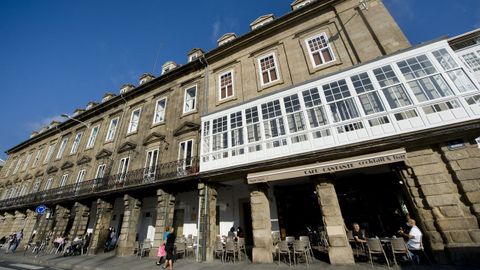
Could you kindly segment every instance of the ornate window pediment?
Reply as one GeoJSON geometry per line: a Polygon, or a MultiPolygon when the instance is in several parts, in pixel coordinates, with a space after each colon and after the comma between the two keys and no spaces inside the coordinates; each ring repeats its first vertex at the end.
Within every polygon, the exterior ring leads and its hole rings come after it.
{"type": "Polygon", "coordinates": [[[178,136],[192,131],[197,131],[200,129],[200,125],[192,122],[183,122],[174,132],[174,136],[178,136]]]}
{"type": "Polygon", "coordinates": [[[51,166],[47,169],[46,173],[47,171],[47,175],[48,174],[54,173],[58,171],[58,168],[55,166],[51,166]]]}
{"type": "Polygon", "coordinates": [[[38,171],[35,173],[35,177],[38,177],[43,176],[44,173],[42,171],[38,171]]]}
{"type": "Polygon", "coordinates": [[[120,153],[133,150],[135,149],[137,145],[133,143],[129,142],[126,142],[120,146],[117,152],[120,153]]]}
{"type": "Polygon", "coordinates": [[[165,135],[155,132],[153,132],[145,138],[143,142],[143,145],[147,145],[152,143],[160,141],[165,140],[165,135]]]}
{"type": "Polygon", "coordinates": [[[62,171],[63,170],[73,167],[75,165],[71,162],[67,161],[61,166],[62,171]]]}
{"type": "Polygon", "coordinates": [[[80,165],[88,163],[91,161],[91,158],[87,156],[83,156],[77,161],[77,165],[80,165]]]}
{"type": "Polygon", "coordinates": [[[100,159],[108,157],[112,155],[112,152],[108,150],[104,149],[103,149],[95,156],[97,160],[100,159]]]}
{"type": "Polygon", "coordinates": [[[28,180],[32,178],[33,178],[32,174],[27,174],[24,178],[24,180],[28,180]]]}

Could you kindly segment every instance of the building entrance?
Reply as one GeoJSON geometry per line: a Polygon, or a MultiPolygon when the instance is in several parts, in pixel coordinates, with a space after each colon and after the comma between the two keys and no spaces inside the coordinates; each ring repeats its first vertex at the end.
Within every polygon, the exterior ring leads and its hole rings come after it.
{"type": "Polygon", "coordinates": [[[294,236],[296,237],[309,235],[309,232],[318,231],[323,225],[321,211],[319,206],[318,199],[313,183],[307,183],[303,184],[281,185],[274,186],[274,192],[277,204],[278,219],[280,230],[280,234],[283,240],[287,236],[294,236]]]}
{"type": "Polygon", "coordinates": [[[383,236],[390,237],[396,234],[400,227],[404,226],[406,222],[406,215],[408,212],[407,202],[402,183],[395,173],[391,171],[390,166],[379,166],[365,169],[336,173],[335,187],[343,218],[348,229],[351,230],[354,222],[359,223],[361,228],[365,229],[366,233],[368,237],[383,236]]]}

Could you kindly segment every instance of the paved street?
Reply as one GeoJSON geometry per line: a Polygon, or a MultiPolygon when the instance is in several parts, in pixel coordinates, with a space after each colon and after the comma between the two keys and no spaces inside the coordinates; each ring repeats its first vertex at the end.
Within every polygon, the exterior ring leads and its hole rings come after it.
{"type": "MultiPolygon", "coordinates": [[[[36,257],[30,254],[24,256],[22,252],[14,254],[4,254],[3,251],[0,255],[0,270],[11,270],[15,269],[22,270],[47,270],[70,269],[93,270],[116,269],[114,270],[133,269],[162,269],[155,265],[155,258],[116,257],[109,253],[92,256],[82,255],[84,256],[65,257],[58,255],[53,255],[49,254],[36,257]]],[[[216,269],[221,270],[226,269],[230,270],[243,269],[263,270],[286,269],[292,269],[287,265],[282,263],[266,264],[253,264],[244,261],[239,263],[221,263],[217,261],[213,263],[197,263],[189,259],[181,259],[174,265],[174,269],[185,270],[207,270],[216,269]]],[[[369,263],[361,263],[354,266],[333,266],[327,263],[320,261],[316,261],[309,269],[343,270],[344,269],[372,269],[369,263]]],[[[426,269],[451,270],[455,269],[468,270],[480,269],[480,267],[455,266],[437,265],[419,266],[413,267],[409,265],[405,265],[399,269],[410,269],[421,270],[426,269]]],[[[385,266],[375,264],[375,269],[389,269],[385,266]]],[[[292,268],[305,269],[305,265],[301,265],[292,268]]]]}

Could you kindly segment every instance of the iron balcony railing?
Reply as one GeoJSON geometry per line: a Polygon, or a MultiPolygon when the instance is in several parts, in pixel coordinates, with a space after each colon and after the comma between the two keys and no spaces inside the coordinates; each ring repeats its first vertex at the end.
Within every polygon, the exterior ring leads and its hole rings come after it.
{"type": "Polygon", "coordinates": [[[0,209],[10,208],[14,206],[38,204],[68,198],[74,198],[82,196],[111,191],[118,191],[133,187],[139,187],[143,185],[147,185],[164,181],[177,179],[185,177],[197,175],[199,171],[199,165],[198,158],[189,158],[172,162],[160,164],[159,165],[130,171],[113,175],[107,175],[107,176],[64,186],[31,193],[27,195],[11,198],[0,201],[0,209]]]}

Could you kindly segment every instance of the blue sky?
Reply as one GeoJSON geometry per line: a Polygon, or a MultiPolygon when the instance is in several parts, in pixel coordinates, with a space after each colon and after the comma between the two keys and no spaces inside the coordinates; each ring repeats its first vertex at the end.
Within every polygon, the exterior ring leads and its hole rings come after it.
{"type": "MultiPolygon", "coordinates": [[[[40,128],[63,113],[71,113],[77,108],[82,108],[90,101],[98,101],[106,91],[117,92],[123,83],[137,84],[139,75],[145,72],[159,74],[161,64],[169,60],[186,63],[186,54],[192,47],[200,47],[207,51],[215,47],[216,41],[225,32],[235,32],[240,35],[249,30],[249,23],[262,14],[274,13],[278,17],[289,11],[292,0],[171,1],[149,0],[136,1],[120,0],[95,0],[72,1],[50,0],[1,0],[0,5],[0,119],[2,128],[0,132],[0,158],[5,159],[4,151],[26,139],[32,131],[40,128]]],[[[445,35],[453,36],[480,27],[480,0],[383,0],[413,45],[445,35]]]]}

